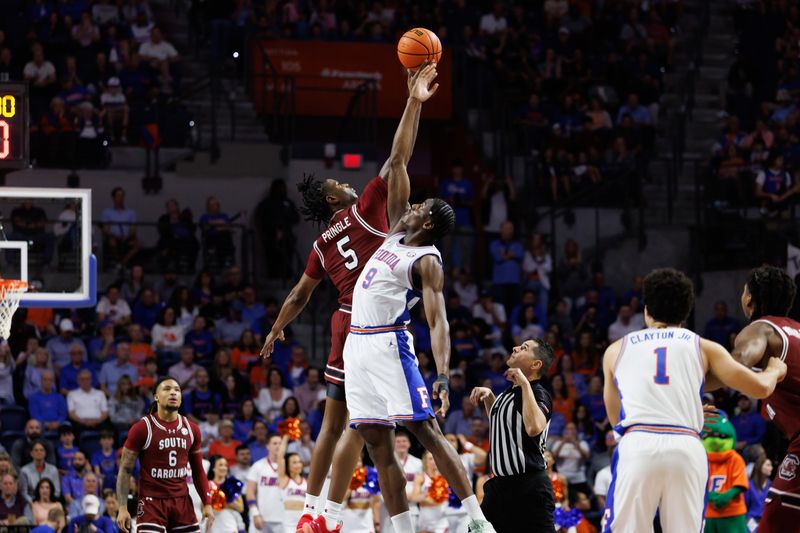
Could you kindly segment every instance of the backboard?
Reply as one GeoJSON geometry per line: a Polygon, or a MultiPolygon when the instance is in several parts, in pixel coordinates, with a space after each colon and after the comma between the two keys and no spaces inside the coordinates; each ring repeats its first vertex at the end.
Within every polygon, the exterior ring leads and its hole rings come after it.
{"type": "Polygon", "coordinates": [[[21,298],[21,307],[60,307],[65,308],[94,306],[96,299],[96,262],[92,252],[92,226],[91,189],[33,188],[1,187],[0,195],[0,277],[7,279],[20,279],[29,283],[29,290],[21,298]]]}

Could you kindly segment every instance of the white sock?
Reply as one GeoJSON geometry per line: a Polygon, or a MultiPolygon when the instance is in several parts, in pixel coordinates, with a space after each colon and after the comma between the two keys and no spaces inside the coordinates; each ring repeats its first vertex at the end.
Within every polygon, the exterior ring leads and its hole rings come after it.
{"type": "Polygon", "coordinates": [[[325,518],[327,529],[333,531],[339,524],[343,506],[343,503],[338,503],[327,499],[323,515],[325,518]]]}
{"type": "Polygon", "coordinates": [[[317,508],[319,505],[319,496],[311,495],[310,493],[306,493],[305,500],[304,509],[304,513],[309,514],[315,517],[317,516],[317,508]]]}
{"type": "Polygon", "coordinates": [[[473,495],[461,501],[462,505],[468,514],[471,520],[481,520],[485,521],[486,519],[479,504],[475,495],[473,495]]]}
{"type": "Polygon", "coordinates": [[[405,512],[391,517],[392,524],[395,531],[395,533],[414,533],[414,528],[410,511],[405,512]]]}

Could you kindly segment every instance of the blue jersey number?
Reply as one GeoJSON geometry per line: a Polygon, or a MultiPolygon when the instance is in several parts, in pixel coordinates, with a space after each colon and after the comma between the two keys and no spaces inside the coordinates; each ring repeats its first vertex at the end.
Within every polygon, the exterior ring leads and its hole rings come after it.
{"type": "Polygon", "coordinates": [[[362,286],[364,289],[368,289],[375,276],[377,272],[377,269],[373,267],[366,273],[363,283],[362,281],[362,286]]]}
{"type": "Polygon", "coordinates": [[[655,383],[661,385],[669,385],[670,379],[666,372],[667,350],[666,346],[654,349],[657,359],[656,373],[653,378],[655,383]]]}

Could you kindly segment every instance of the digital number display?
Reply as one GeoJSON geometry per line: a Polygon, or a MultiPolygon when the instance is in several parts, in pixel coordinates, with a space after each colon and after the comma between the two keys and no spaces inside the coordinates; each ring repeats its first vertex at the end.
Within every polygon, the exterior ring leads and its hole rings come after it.
{"type": "Polygon", "coordinates": [[[29,156],[28,151],[29,141],[28,97],[27,84],[19,82],[0,82],[0,168],[21,168],[27,166],[29,156]]]}

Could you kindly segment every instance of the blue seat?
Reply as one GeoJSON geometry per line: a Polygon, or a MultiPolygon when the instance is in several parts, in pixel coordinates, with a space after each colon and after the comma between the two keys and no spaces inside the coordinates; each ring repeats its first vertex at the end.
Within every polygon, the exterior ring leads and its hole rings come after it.
{"type": "Polygon", "coordinates": [[[2,431],[0,434],[0,443],[5,449],[9,453],[11,453],[12,447],[14,442],[21,438],[24,438],[25,436],[24,432],[20,431],[2,431]]]}
{"type": "Polygon", "coordinates": [[[79,448],[86,454],[88,459],[90,460],[94,453],[101,450],[100,439],[100,433],[96,431],[85,431],[79,434],[79,448]]]}
{"type": "Polygon", "coordinates": [[[25,408],[18,406],[7,406],[0,409],[0,431],[23,431],[26,424],[30,417],[29,416],[25,408]]]}

